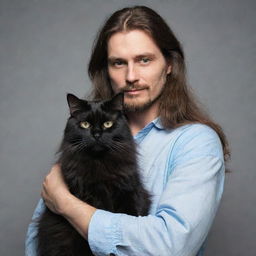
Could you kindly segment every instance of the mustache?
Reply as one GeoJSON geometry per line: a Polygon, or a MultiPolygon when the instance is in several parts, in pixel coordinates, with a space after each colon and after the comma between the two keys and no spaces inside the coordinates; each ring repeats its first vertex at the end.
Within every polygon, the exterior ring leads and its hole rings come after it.
{"type": "Polygon", "coordinates": [[[129,84],[125,86],[126,87],[121,88],[120,92],[124,92],[123,93],[128,91],[135,90],[141,90],[150,88],[146,85],[139,85],[133,84],[129,84]]]}

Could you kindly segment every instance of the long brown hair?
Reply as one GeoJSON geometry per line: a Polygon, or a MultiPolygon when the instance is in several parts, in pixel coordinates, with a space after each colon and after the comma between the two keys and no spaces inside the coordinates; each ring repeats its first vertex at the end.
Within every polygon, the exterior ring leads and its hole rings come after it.
{"type": "Polygon", "coordinates": [[[195,98],[190,88],[187,83],[186,76],[186,70],[184,53],[180,43],[170,28],[163,19],[163,18],[150,8],[143,6],[133,6],[135,7],[121,9],[112,14],[100,31],[95,41],[88,69],[89,76],[93,83],[92,97],[95,99],[104,99],[112,97],[114,93],[112,89],[107,69],[108,65],[107,60],[108,57],[107,48],[108,41],[114,33],[125,31],[130,31],[136,29],[142,30],[150,35],[163,54],[167,62],[171,64],[172,68],[171,72],[167,77],[165,86],[161,95],[159,113],[163,126],[167,129],[174,128],[189,123],[200,123],[208,125],[215,130],[220,138],[223,147],[224,157],[226,161],[230,155],[227,140],[224,133],[219,125],[211,120],[195,98]]]}

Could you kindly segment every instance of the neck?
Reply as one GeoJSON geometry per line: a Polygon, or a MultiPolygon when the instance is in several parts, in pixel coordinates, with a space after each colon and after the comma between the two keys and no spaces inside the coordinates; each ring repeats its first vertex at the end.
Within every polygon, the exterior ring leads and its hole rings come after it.
{"type": "Polygon", "coordinates": [[[155,119],[158,115],[159,104],[154,104],[149,108],[145,110],[141,111],[131,112],[127,113],[127,116],[130,128],[133,136],[135,135],[149,123],[155,119]]]}

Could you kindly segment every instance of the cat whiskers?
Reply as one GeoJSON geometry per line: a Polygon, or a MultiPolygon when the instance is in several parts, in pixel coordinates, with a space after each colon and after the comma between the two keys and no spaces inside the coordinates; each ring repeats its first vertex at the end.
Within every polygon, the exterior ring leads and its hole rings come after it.
{"type": "Polygon", "coordinates": [[[110,148],[114,151],[124,153],[128,152],[127,151],[127,145],[125,145],[122,143],[117,141],[116,140],[114,144],[113,142],[110,146],[110,148]]]}
{"type": "Polygon", "coordinates": [[[87,144],[84,140],[79,138],[80,139],[74,139],[72,142],[72,147],[74,147],[74,151],[79,152],[83,151],[86,147],[87,145],[87,144]]]}
{"type": "Polygon", "coordinates": [[[77,147],[77,152],[81,152],[82,151],[86,148],[86,144],[82,143],[80,143],[77,147]]]}

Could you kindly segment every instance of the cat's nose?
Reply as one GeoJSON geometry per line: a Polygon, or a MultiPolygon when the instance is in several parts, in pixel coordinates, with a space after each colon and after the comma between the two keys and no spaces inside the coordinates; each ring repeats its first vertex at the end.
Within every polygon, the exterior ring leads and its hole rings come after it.
{"type": "Polygon", "coordinates": [[[97,132],[93,134],[94,138],[97,139],[101,136],[101,134],[97,132]]]}

